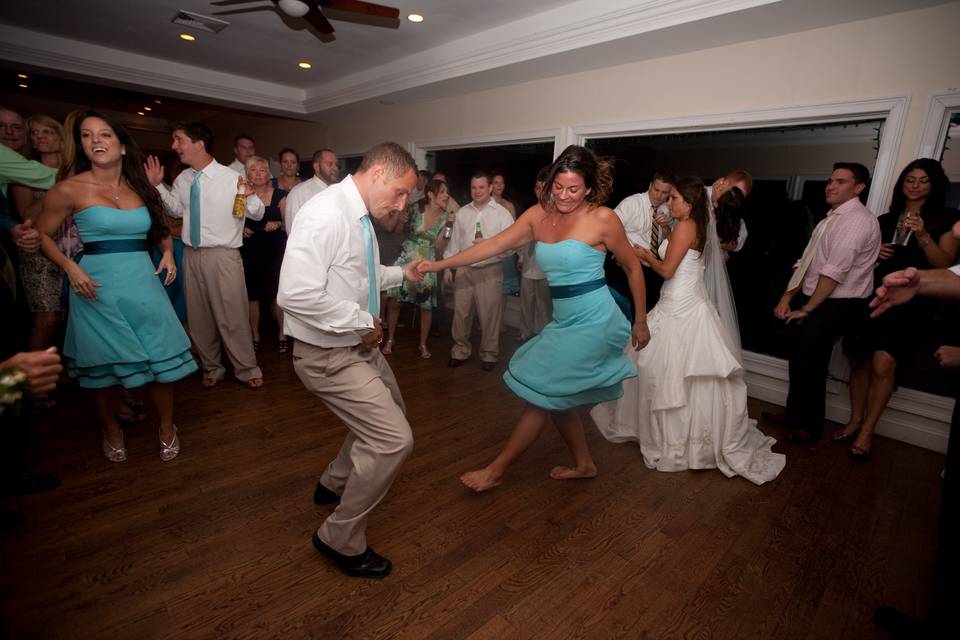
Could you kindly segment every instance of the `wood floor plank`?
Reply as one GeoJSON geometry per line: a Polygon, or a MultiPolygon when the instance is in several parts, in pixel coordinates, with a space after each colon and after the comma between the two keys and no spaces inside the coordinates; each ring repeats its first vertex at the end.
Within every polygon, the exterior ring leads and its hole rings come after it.
{"type": "MultiPolygon", "coordinates": [[[[869,615],[881,601],[918,613],[929,604],[943,456],[878,437],[871,461],[848,461],[843,447],[826,441],[815,449],[777,445],[789,458],[781,478],[761,487],[712,471],[661,473],[646,468],[637,445],[607,443],[585,413],[581,413],[600,475],[591,481],[557,482],[547,476],[552,466],[570,461],[562,440],[551,426],[509,472],[502,487],[478,496],[459,484],[458,475],[491,460],[513,428],[523,404],[503,387],[501,371],[482,372],[476,359],[452,371],[445,366],[448,340],[433,341],[434,359],[420,360],[411,330],[401,329],[391,363],[400,382],[417,445],[391,490],[370,518],[369,543],[396,563],[394,573],[384,581],[349,580],[310,546],[310,535],[331,509],[312,505],[313,487],[347,431],[320,401],[303,390],[288,359],[267,340],[260,355],[268,384],[256,393],[229,379],[208,391],[194,378],[177,383],[177,415],[184,451],[172,464],[159,461],[155,414],[125,430],[130,460],[111,465],[99,454],[99,430],[88,394],[67,387],[57,409],[35,420],[30,456],[36,470],[59,474],[64,486],[52,492],[4,501],[28,515],[28,525],[3,537],[0,607],[10,638],[131,639],[176,638],[456,639],[661,638],[875,638],[869,615]]],[[[766,405],[750,400],[753,415],[766,405]]],[[[514,344],[505,342],[504,363],[514,344]]]]}

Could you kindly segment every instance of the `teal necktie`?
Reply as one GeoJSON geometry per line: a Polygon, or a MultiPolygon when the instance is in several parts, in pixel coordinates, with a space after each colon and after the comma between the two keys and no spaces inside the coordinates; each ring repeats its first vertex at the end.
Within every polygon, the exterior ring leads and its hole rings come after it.
{"type": "Polygon", "coordinates": [[[200,178],[203,172],[195,171],[195,175],[190,188],[190,215],[189,234],[191,247],[199,248],[201,243],[201,193],[200,178]]]}
{"type": "Polygon", "coordinates": [[[373,240],[373,232],[369,214],[365,214],[361,219],[361,224],[364,231],[364,241],[367,261],[368,279],[369,288],[368,311],[375,317],[379,317],[379,288],[377,282],[377,271],[375,263],[373,240]]]}

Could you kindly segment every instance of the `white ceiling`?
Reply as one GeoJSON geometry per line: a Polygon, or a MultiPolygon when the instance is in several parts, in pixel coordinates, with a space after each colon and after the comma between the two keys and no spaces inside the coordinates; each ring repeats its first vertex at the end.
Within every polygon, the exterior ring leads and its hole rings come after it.
{"type": "Polygon", "coordinates": [[[59,75],[286,115],[313,117],[326,110],[372,99],[387,101],[421,99],[672,54],[940,4],[940,0],[573,0],[384,0],[401,10],[401,25],[395,30],[335,21],[336,41],[323,44],[307,29],[292,29],[275,13],[263,12],[221,17],[232,24],[218,35],[195,30],[197,42],[182,42],[176,35],[188,30],[169,21],[181,9],[207,15],[223,9],[205,0],[91,0],[60,2],[33,0],[0,0],[0,60],[59,75]],[[427,20],[418,25],[404,20],[411,11],[423,14],[427,20]],[[300,59],[310,60],[314,68],[304,72],[295,66],[300,59]]]}

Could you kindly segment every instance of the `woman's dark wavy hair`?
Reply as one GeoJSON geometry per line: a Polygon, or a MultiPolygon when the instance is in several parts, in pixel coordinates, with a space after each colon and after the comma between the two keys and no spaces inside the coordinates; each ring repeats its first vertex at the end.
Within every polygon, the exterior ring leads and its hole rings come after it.
{"type": "Polygon", "coordinates": [[[714,210],[717,228],[717,235],[723,243],[730,243],[738,238],[743,211],[744,202],[746,197],[739,187],[733,187],[720,197],[714,210]]]}
{"type": "Polygon", "coordinates": [[[913,169],[920,169],[930,178],[931,190],[921,208],[920,215],[926,219],[926,213],[937,214],[945,208],[946,195],[948,184],[948,179],[940,162],[929,158],[919,158],[909,163],[901,172],[895,184],[890,207],[890,211],[899,214],[906,210],[906,197],[903,192],[903,185],[906,177],[913,169]]]}
{"type": "Polygon", "coordinates": [[[151,222],[147,238],[150,247],[157,245],[170,233],[163,221],[164,208],[158,191],[148,180],[145,172],[143,155],[137,144],[118,120],[90,109],[77,114],[71,130],[73,141],[73,173],[77,174],[91,170],[91,162],[83,149],[80,131],[83,123],[88,118],[94,117],[105,121],[114,132],[118,140],[125,147],[125,153],[122,157],[122,177],[127,184],[143,201],[148,210],[151,222]]]}
{"type": "Polygon", "coordinates": [[[417,203],[421,212],[425,211],[428,201],[427,194],[433,194],[435,198],[439,193],[440,188],[446,186],[446,182],[441,180],[430,179],[424,188],[424,197],[417,203]]]}
{"type": "Polygon", "coordinates": [[[697,233],[697,242],[700,250],[704,249],[709,216],[709,206],[706,187],[700,178],[693,176],[686,176],[677,180],[674,186],[683,199],[691,206],[690,218],[696,223],[697,233]]]}
{"type": "Polygon", "coordinates": [[[581,176],[590,192],[586,197],[586,201],[599,207],[605,204],[612,192],[614,176],[614,161],[609,158],[596,156],[590,149],[575,145],[569,145],[560,155],[551,166],[544,182],[544,187],[539,195],[539,202],[545,211],[552,209],[552,186],[558,174],[568,172],[574,173],[581,176]]]}

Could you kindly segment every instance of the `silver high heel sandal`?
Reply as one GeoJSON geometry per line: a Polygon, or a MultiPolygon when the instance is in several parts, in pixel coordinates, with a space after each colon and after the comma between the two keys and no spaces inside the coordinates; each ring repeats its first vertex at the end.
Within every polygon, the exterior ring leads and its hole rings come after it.
{"type": "Polygon", "coordinates": [[[125,444],[118,448],[111,445],[107,437],[106,433],[103,433],[102,448],[102,452],[105,458],[110,462],[121,463],[127,461],[127,451],[125,444]]]}
{"type": "Polygon", "coordinates": [[[180,442],[178,436],[178,431],[176,425],[173,426],[174,435],[172,441],[168,444],[163,441],[162,437],[159,438],[161,447],[160,456],[161,460],[165,462],[170,461],[176,458],[180,452],[180,442]]]}

